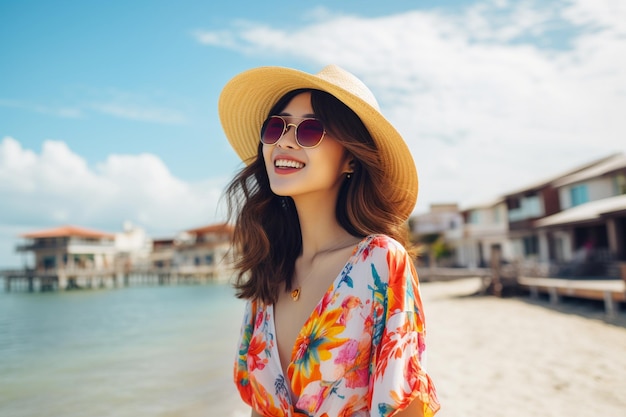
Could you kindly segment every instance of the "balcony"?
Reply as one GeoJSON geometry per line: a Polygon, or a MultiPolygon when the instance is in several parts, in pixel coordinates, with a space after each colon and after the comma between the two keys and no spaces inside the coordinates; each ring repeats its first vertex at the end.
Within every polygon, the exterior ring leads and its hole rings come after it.
{"type": "Polygon", "coordinates": [[[72,249],[80,248],[82,252],[86,249],[92,249],[96,250],[104,248],[114,248],[115,244],[113,240],[99,240],[76,238],[69,239],[37,239],[33,241],[17,245],[15,250],[18,252],[38,251],[49,250],[59,250],[71,252],[77,251],[72,249]]]}

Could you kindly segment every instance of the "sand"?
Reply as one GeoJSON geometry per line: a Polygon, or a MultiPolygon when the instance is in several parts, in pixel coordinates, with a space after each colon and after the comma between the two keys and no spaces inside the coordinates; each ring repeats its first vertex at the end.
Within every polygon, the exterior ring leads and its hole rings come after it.
{"type": "Polygon", "coordinates": [[[613,319],[607,319],[601,304],[571,301],[552,306],[546,299],[534,301],[527,297],[501,298],[473,295],[481,284],[477,278],[442,283],[431,282],[422,284],[422,295],[427,317],[428,370],[435,383],[442,406],[436,417],[495,417],[540,416],[544,417],[587,416],[618,417],[626,416],[626,314],[623,307],[613,319]]]}

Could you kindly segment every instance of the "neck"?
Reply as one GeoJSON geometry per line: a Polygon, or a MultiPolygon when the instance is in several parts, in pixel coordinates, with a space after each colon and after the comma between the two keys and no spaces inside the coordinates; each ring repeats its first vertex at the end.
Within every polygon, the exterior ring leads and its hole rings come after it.
{"type": "Polygon", "coordinates": [[[294,200],[296,204],[302,235],[302,255],[301,259],[308,263],[314,259],[320,252],[329,252],[349,245],[354,241],[354,237],[349,234],[337,221],[335,211],[335,201],[332,199],[320,199],[316,201],[310,201],[305,204],[300,200],[294,200]]]}

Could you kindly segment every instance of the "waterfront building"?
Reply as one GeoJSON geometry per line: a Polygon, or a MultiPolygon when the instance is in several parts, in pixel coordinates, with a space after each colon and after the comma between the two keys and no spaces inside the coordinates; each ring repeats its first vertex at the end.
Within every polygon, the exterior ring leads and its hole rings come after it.
{"type": "Polygon", "coordinates": [[[122,232],[115,232],[115,245],[116,253],[115,257],[117,270],[142,269],[149,269],[151,266],[151,256],[153,249],[153,241],[147,234],[144,229],[139,227],[128,221],[124,222],[122,232]]]}
{"type": "Polygon", "coordinates": [[[101,270],[112,269],[114,265],[116,251],[115,244],[115,235],[104,232],[70,225],[24,233],[20,237],[26,241],[17,246],[16,250],[19,252],[32,253],[35,265],[26,265],[27,268],[42,272],[48,272],[62,270],[95,269],[101,270]]]}
{"type": "Polygon", "coordinates": [[[175,251],[175,238],[159,238],[152,240],[152,250],[150,254],[150,264],[152,268],[159,270],[166,269],[170,269],[174,266],[173,263],[175,251]]]}
{"type": "MultiPolygon", "coordinates": [[[[588,163],[497,197],[492,201],[459,210],[454,204],[431,205],[430,212],[412,217],[410,223],[412,234],[417,242],[426,237],[439,245],[443,242],[453,255],[438,266],[487,267],[491,265],[492,257],[497,252],[498,262],[514,264],[521,271],[529,272],[535,276],[601,276],[618,277],[626,271],[626,252],[626,155],[618,153],[588,163]]],[[[423,258],[432,257],[432,249],[423,258]]]]}
{"type": "Polygon", "coordinates": [[[502,197],[497,199],[462,209],[463,221],[462,235],[457,244],[456,256],[458,264],[472,268],[477,267],[485,267],[490,265],[493,252],[498,251],[500,258],[505,261],[513,259],[513,249],[508,237],[508,220],[506,202],[502,197]]]}
{"type": "Polygon", "coordinates": [[[142,229],[126,223],[122,231],[114,234],[73,226],[64,226],[26,233],[21,236],[25,241],[17,246],[17,251],[32,255],[34,263],[16,271],[0,271],[5,278],[6,291],[25,286],[30,291],[36,290],[105,287],[143,283],[203,282],[229,279],[231,275],[233,258],[230,249],[233,230],[231,226],[222,223],[188,230],[171,239],[158,239],[153,241],[142,229]]]}
{"type": "Polygon", "coordinates": [[[413,240],[422,245],[423,249],[421,255],[418,259],[418,265],[439,266],[452,266],[456,265],[455,256],[456,247],[462,236],[463,217],[457,203],[438,203],[431,204],[427,213],[412,216],[409,221],[410,230],[413,240]]]}
{"type": "Polygon", "coordinates": [[[536,227],[540,220],[561,212],[567,205],[563,206],[559,196],[559,182],[566,178],[599,166],[612,159],[613,155],[576,167],[561,174],[539,181],[517,190],[507,193],[504,197],[507,206],[509,229],[508,237],[512,245],[514,259],[529,261],[537,263],[547,263],[555,257],[555,248],[545,233],[545,229],[541,230],[536,227]]]}
{"type": "Polygon", "coordinates": [[[554,181],[553,185],[557,192],[562,211],[535,221],[533,225],[547,250],[541,260],[553,265],[557,274],[580,276],[620,276],[619,263],[626,261],[626,154],[615,154],[593,165],[554,181]]]}
{"type": "Polygon", "coordinates": [[[173,248],[173,257],[170,263],[181,273],[193,272],[197,273],[201,272],[217,279],[228,279],[232,272],[233,256],[230,250],[232,239],[233,227],[225,223],[218,223],[187,230],[181,233],[176,237],[173,248]]]}

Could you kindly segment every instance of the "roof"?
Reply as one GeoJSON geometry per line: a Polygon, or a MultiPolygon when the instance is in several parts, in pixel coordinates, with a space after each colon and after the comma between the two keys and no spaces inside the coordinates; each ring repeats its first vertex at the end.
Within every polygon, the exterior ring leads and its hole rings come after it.
{"type": "Polygon", "coordinates": [[[468,206],[461,211],[465,212],[475,210],[488,209],[493,208],[505,202],[505,199],[502,197],[498,197],[491,200],[486,200],[480,203],[473,204],[468,206]]]}
{"type": "Polygon", "coordinates": [[[72,237],[95,238],[101,238],[114,239],[115,237],[113,234],[85,228],[70,225],[30,232],[20,235],[21,237],[29,239],[51,238],[60,237],[72,237]]]}
{"type": "Polygon", "coordinates": [[[152,239],[153,245],[162,244],[174,244],[175,240],[174,238],[159,238],[157,239],[152,239]]]}
{"type": "Polygon", "coordinates": [[[211,233],[216,234],[232,234],[234,229],[233,226],[227,223],[221,223],[219,224],[214,224],[193,229],[187,230],[186,229],[186,233],[197,235],[207,234],[211,233]]]}
{"type": "Polygon", "coordinates": [[[626,155],[622,154],[616,154],[606,160],[586,169],[564,177],[554,182],[554,187],[559,187],[584,181],[593,178],[599,177],[622,169],[626,169],[626,155]]]}
{"type": "Polygon", "coordinates": [[[535,191],[544,188],[549,185],[553,184],[561,179],[602,164],[620,155],[618,152],[617,154],[613,154],[585,164],[569,170],[558,175],[557,175],[537,181],[525,187],[504,194],[505,199],[507,197],[513,196],[531,191],[535,191]]]}
{"type": "Polygon", "coordinates": [[[537,227],[544,227],[561,225],[585,222],[596,220],[601,218],[601,216],[622,211],[626,211],[626,194],[622,195],[611,197],[590,202],[564,210],[556,214],[535,221],[534,225],[537,227]]]}

